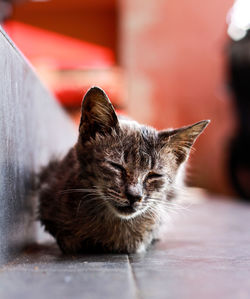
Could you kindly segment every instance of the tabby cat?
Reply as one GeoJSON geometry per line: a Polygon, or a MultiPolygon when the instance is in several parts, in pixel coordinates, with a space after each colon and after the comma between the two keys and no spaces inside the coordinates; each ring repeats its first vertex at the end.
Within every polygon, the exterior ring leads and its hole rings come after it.
{"type": "Polygon", "coordinates": [[[123,253],[139,252],[145,250],[155,237],[157,232],[167,213],[176,192],[176,188],[183,173],[183,167],[188,156],[193,143],[210,121],[205,120],[189,126],[173,130],[158,131],[151,127],[141,125],[134,121],[118,118],[110,101],[104,91],[94,86],[88,91],[83,99],[78,141],[75,145],[62,160],[51,162],[40,174],[41,184],[39,199],[39,217],[46,230],[55,237],[59,246],[64,253],[108,252],[123,253]]]}

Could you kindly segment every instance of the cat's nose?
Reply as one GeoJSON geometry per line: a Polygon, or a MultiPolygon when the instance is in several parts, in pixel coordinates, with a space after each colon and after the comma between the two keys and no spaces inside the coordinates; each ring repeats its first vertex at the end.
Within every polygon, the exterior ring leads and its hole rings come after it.
{"type": "Polygon", "coordinates": [[[130,205],[132,205],[142,200],[142,195],[143,197],[142,191],[140,187],[141,186],[135,185],[133,186],[129,186],[126,191],[125,194],[127,198],[129,201],[130,205]]]}

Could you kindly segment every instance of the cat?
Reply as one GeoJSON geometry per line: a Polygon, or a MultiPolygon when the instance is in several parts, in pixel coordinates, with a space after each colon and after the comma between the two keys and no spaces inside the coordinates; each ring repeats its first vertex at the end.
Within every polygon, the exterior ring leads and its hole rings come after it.
{"type": "Polygon", "coordinates": [[[62,160],[52,161],[40,174],[41,185],[39,196],[39,217],[46,230],[55,238],[62,251],[67,254],[72,254],[92,252],[133,253],[143,251],[152,243],[169,207],[174,199],[176,185],[194,142],[208,124],[209,120],[204,120],[189,126],[178,129],[160,131],[148,126],[141,125],[134,121],[125,119],[118,119],[115,111],[105,92],[97,87],[92,87],[86,94],[82,103],[81,118],[79,128],[79,137],[75,145],[62,160]]]}

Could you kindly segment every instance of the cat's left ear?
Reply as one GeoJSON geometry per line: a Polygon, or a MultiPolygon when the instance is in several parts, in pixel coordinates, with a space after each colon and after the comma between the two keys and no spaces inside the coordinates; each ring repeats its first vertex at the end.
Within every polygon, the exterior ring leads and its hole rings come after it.
{"type": "Polygon", "coordinates": [[[117,130],[119,126],[117,116],[113,107],[110,101],[107,96],[103,90],[97,87],[91,87],[87,92],[83,100],[82,104],[81,113],[81,117],[79,129],[80,134],[86,141],[90,137],[95,138],[96,133],[103,135],[110,134],[113,130],[117,130]]]}
{"type": "Polygon", "coordinates": [[[173,152],[176,157],[176,161],[178,165],[185,161],[189,154],[191,148],[195,141],[198,137],[203,131],[206,127],[209,124],[210,120],[204,120],[199,122],[192,125],[173,130],[167,131],[160,131],[158,135],[160,142],[161,149],[166,153],[173,152]]]}

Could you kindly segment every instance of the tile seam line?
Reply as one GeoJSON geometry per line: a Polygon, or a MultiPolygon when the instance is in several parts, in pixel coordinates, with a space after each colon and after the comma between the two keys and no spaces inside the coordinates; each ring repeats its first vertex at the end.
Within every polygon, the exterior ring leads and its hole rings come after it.
{"type": "Polygon", "coordinates": [[[18,264],[18,260],[21,255],[20,252],[19,254],[12,259],[13,260],[7,261],[8,262],[2,264],[1,266],[0,264],[0,274],[4,272],[9,270],[9,268],[11,268],[13,266],[18,264]]]}
{"type": "Polygon", "coordinates": [[[133,282],[133,283],[135,290],[135,298],[138,299],[143,299],[142,294],[141,296],[140,291],[136,276],[134,269],[132,265],[130,256],[128,254],[127,256],[129,271],[130,271],[133,282]]]}

